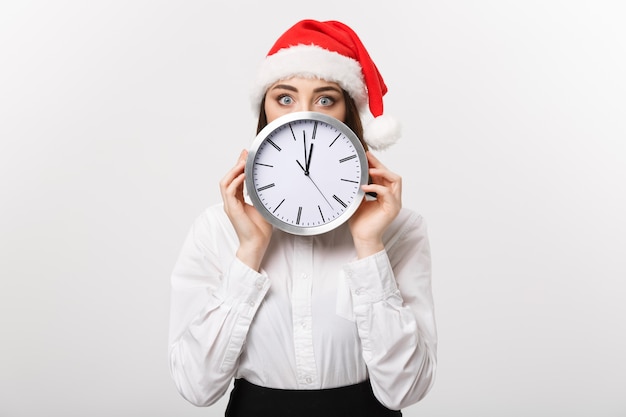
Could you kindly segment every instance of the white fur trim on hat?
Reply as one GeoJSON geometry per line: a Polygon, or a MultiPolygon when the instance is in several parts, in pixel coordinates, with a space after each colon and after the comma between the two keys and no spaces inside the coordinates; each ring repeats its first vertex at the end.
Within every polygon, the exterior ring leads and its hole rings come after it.
{"type": "Polygon", "coordinates": [[[308,45],[301,44],[296,46],[281,49],[275,53],[266,57],[259,68],[256,80],[251,90],[251,98],[253,109],[257,113],[268,88],[278,81],[294,77],[317,78],[336,83],[352,97],[360,113],[363,124],[363,139],[373,150],[383,150],[396,143],[401,134],[401,126],[395,118],[387,115],[381,115],[373,119],[368,106],[368,93],[364,80],[361,65],[358,61],[348,57],[312,44],[308,45]]]}
{"type": "Polygon", "coordinates": [[[363,132],[364,140],[373,150],[384,150],[397,142],[401,135],[401,126],[397,119],[391,116],[385,115],[381,115],[367,122],[363,122],[363,132]]]}
{"type": "Polygon", "coordinates": [[[337,83],[354,99],[358,108],[364,108],[367,104],[368,98],[360,63],[355,60],[335,52],[313,45],[299,45],[288,48],[284,48],[266,58],[260,67],[257,78],[251,92],[253,109],[257,111],[268,88],[275,82],[297,76],[318,78],[337,83]]]}

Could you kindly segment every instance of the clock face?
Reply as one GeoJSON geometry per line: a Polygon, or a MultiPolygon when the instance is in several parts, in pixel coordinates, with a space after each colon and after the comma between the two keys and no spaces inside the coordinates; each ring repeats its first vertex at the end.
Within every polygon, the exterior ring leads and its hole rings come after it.
{"type": "Polygon", "coordinates": [[[368,167],[364,149],[356,135],[343,123],[329,116],[315,112],[298,112],[285,115],[268,124],[256,137],[249,152],[246,164],[246,187],[254,206],[273,225],[289,233],[301,235],[314,235],[332,230],[346,221],[360,205],[364,195],[361,185],[366,184],[368,179],[368,167]]]}

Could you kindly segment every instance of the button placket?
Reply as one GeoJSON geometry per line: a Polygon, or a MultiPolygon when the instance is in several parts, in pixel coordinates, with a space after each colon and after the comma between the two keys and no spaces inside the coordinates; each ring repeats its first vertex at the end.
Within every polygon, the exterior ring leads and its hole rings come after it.
{"type": "Polygon", "coordinates": [[[296,237],[294,246],[295,250],[292,293],[292,317],[296,365],[298,384],[305,389],[317,385],[317,370],[314,353],[312,329],[312,316],[311,312],[312,304],[312,278],[313,254],[312,239],[296,237]]]}

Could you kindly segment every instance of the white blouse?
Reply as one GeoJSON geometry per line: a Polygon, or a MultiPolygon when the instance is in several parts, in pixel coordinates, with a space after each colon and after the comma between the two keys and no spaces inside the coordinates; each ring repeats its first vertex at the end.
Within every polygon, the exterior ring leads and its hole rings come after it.
{"type": "Polygon", "coordinates": [[[238,238],[221,204],[217,204],[207,209],[194,223],[183,246],[171,278],[171,307],[169,347],[170,370],[178,390],[185,399],[198,406],[209,406],[225,394],[233,378],[244,378],[255,385],[285,389],[323,389],[355,384],[370,378],[376,398],[388,408],[397,410],[416,403],[430,390],[435,377],[437,336],[431,287],[431,261],[426,226],[421,216],[404,207],[384,235],[385,250],[358,261],[347,223],[319,236],[294,236],[275,229],[259,273],[237,259],[238,238]]]}

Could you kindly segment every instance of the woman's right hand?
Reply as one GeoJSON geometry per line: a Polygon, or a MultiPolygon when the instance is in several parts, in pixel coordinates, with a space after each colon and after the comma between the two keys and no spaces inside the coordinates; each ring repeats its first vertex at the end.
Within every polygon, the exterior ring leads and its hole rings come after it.
{"type": "Polygon", "coordinates": [[[245,176],[244,170],[248,151],[243,149],[236,164],[222,179],[219,183],[225,211],[233,226],[239,239],[239,248],[236,255],[239,259],[253,269],[258,271],[262,260],[271,238],[272,232],[272,227],[259,213],[255,207],[245,202],[243,193],[245,176]]]}

